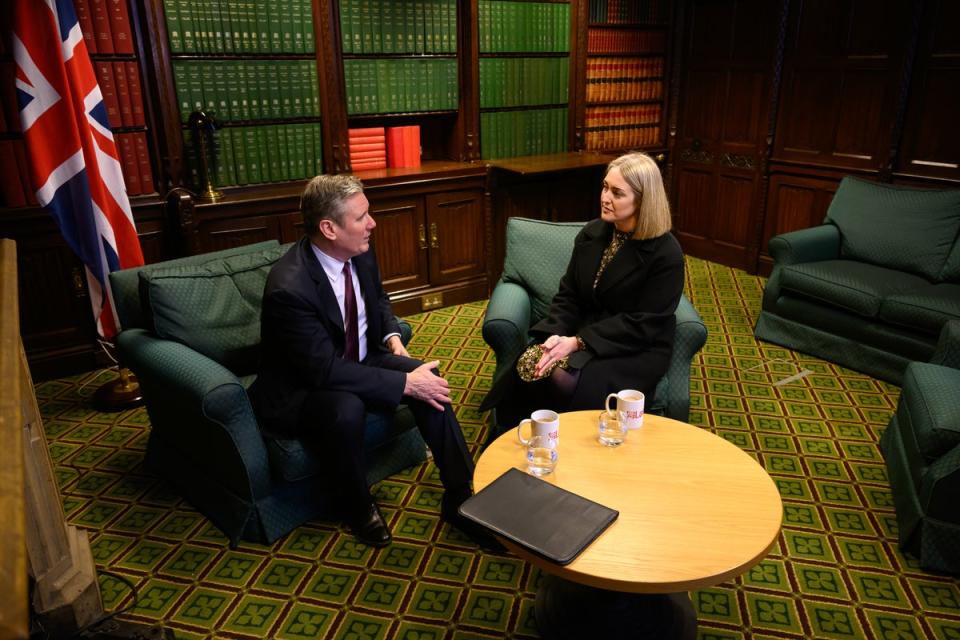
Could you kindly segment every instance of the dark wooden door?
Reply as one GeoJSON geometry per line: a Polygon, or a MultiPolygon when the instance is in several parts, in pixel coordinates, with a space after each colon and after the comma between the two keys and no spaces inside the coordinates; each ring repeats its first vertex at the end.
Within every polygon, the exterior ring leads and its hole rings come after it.
{"type": "Polygon", "coordinates": [[[430,257],[430,283],[435,286],[449,284],[473,277],[483,277],[486,271],[485,234],[480,231],[484,228],[482,192],[463,191],[448,193],[426,195],[426,204],[430,257]]]}
{"type": "Polygon", "coordinates": [[[427,232],[423,196],[388,198],[370,196],[370,212],[378,225],[373,234],[382,281],[387,292],[396,293],[429,286],[427,232]]]}
{"type": "Polygon", "coordinates": [[[768,0],[691,0],[686,6],[678,55],[681,72],[674,152],[672,196],[675,231],[685,250],[694,255],[750,270],[756,269],[763,186],[762,182],[771,107],[771,94],[781,3],[768,0]]]}

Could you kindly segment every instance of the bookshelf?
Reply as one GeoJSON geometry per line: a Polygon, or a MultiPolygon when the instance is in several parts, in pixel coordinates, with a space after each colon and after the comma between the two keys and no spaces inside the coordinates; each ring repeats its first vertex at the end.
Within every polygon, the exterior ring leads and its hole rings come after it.
{"type": "MultiPolygon", "coordinates": [[[[368,129],[380,127],[415,126],[421,128],[422,156],[426,161],[456,158],[461,154],[450,146],[459,118],[461,98],[460,17],[458,0],[339,0],[336,4],[340,37],[338,55],[342,62],[346,124],[351,129],[368,129]]],[[[361,173],[369,162],[348,152],[352,165],[357,164],[361,173]]]]}
{"type": "Polygon", "coordinates": [[[610,151],[643,148],[664,148],[667,46],[670,0],[587,0],[588,20],[585,74],[584,147],[589,150],[610,151]]]}
{"type": "Polygon", "coordinates": [[[569,103],[571,6],[569,2],[555,2],[500,0],[478,0],[479,46],[478,66],[481,149],[483,159],[549,154],[567,151],[569,144],[569,103]]]}
{"type": "Polygon", "coordinates": [[[201,164],[194,138],[198,130],[211,143],[208,164],[213,183],[218,187],[239,186],[302,180],[322,172],[321,108],[314,37],[311,0],[284,0],[265,2],[190,0],[163,0],[162,5],[182,136],[185,171],[180,182],[195,189],[201,189],[201,164]],[[191,114],[200,110],[214,118],[216,125],[196,130],[188,124],[191,114]]]}

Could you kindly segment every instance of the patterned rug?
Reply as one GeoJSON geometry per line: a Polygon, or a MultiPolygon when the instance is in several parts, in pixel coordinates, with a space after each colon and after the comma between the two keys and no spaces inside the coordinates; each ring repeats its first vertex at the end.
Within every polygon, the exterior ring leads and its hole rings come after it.
{"type": "MultiPolygon", "coordinates": [[[[514,557],[483,554],[439,519],[439,480],[431,463],[381,482],[375,492],[392,526],[395,543],[379,551],[358,544],[335,523],[318,522],[301,527],[271,546],[245,544],[231,551],[223,535],[142,465],[150,421],[142,408],[112,414],[90,410],[89,397],[113,373],[99,371],[38,384],[37,392],[68,520],[88,531],[98,568],[103,599],[108,610],[128,606],[130,591],[117,574],[137,585],[138,601],[122,618],[166,626],[180,638],[332,638],[347,640],[421,640],[538,637],[532,607],[540,573],[514,557]]],[[[960,581],[926,573],[896,548],[896,518],[877,441],[895,407],[900,389],[855,372],[753,339],[752,328],[760,306],[763,279],[689,257],[686,292],[709,327],[709,342],[693,362],[691,422],[730,440],[756,458],[774,478],[784,499],[784,525],[777,545],[762,563],[736,580],[692,594],[702,640],[797,638],[840,639],[960,639],[960,581]]],[[[485,303],[473,303],[409,317],[415,331],[410,351],[420,359],[440,359],[467,439],[476,455],[488,429],[477,408],[490,383],[494,358],[479,334],[485,303]]]]}

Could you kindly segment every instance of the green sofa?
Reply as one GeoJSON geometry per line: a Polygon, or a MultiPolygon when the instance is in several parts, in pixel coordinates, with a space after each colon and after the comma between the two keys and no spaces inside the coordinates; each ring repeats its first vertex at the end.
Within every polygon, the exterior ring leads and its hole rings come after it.
{"type": "MultiPolygon", "coordinates": [[[[288,249],[274,241],[251,245],[115,272],[109,275],[123,331],[116,337],[120,358],[139,378],[151,426],[145,461],[226,534],[234,547],[242,540],[269,544],[304,522],[331,514],[336,490],[312,453],[310,440],[273,437],[260,431],[246,392],[256,373],[260,335],[260,302],[269,267],[288,249]]],[[[395,414],[369,414],[366,429],[368,480],[372,483],[426,459],[426,449],[409,410],[402,405],[395,414]]],[[[410,339],[410,325],[401,322],[402,339],[410,339]]]]}
{"type": "Polygon", "coordinates": [[[913,362],[906,367],[901,395],[897,409],[880,441],[896,510],[900,548],[915,555],[924,569],[960,574],[960,434],[960,322],[952,319],[945,326],[933,360],[929,363],[913,362]]]}
{"type": "MultiPolygon", "coordinates": [[[[503,273],[492,293],[482,326],[482,337],[494,351],[496,362],[494,381],[506,374],[519,355],[529,345],[528,329],[545,315],[558,289],[572,252],[574,239],[584,223],[556,223],[516,217],[506,220],[506,248],[503,273]]],[[[654,404],[646,408],[648,412],[684,421],[689,419],[690,391],[689,385],[691,360],[706,342],[707,330],[699,315],[684,294],[676,311],[676,334],[674,348],[667,374],[658,382],[654,404]]],[[[497,423],[491,433],[493,438],[512,426],[497,423]]]]}
{"type": "Polygon", "coordinates": [[[755,337],[831,361],[900,385],[906,365],[912,361],[930,361],[946,322],[960,317],[960,190],[929,190],[875,183],[847,177],[842,180],[821,226],[778,235],[770,240],[769,251],[775,262],[763,294],[762,309],[755,328],[755,337]]]}

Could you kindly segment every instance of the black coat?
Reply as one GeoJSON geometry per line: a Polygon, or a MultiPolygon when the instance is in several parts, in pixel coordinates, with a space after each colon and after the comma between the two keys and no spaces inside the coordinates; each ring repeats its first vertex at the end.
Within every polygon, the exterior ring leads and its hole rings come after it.
{"type": "MultiPolygon", "coordinates": [[[[342,315],[328,278],[312,249],[308,238],[303,238],[275,263],[268,276],[263,298],[261,316],[261,365],[258,377],[250,390],[251,401],[263,428],[273,432],[290,433],[296,429],[302,405],[308,393],[316,389],[351,391],[367,404],[391,409],[401,402],[406,376],[404,372],[343,360],[345,338],[342,315]]],[[[366,308],[367,322],[367,361],[389,352],[381,340],[387,335],[399,332],[399,327],[381,283],[373,248],[353,259],[366,308]]]]}
{"type": "MultiPolygon", "coordinates": [[[[613,225],[597,219],[587,224],[576,237],[570,261],[546,316],[529,330],[534,342],[541,342],[551,335],[581,336],[588,350],[574,352],[570,357],[571,366],[581,371],[578,385],[567,409],[602,408],[607,394],[626,388],[638,389],[646,393],[650,404],[657,383],[667,370],[672,352],[676,325],[674,315],[684,286],[684,258],[679,244],[671,233],[647,240],[627,240],[608,265],[594,291],[593,284],[603,252],[612,240],[613,225]]],[[[525,395],[524,385],[515,374],[503,376],[490,392],[482,408],[491,408],[502,400],[511,401],[510,395],[525,395]]]]}

